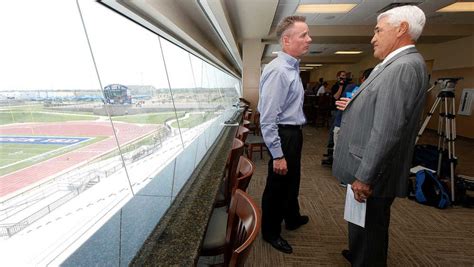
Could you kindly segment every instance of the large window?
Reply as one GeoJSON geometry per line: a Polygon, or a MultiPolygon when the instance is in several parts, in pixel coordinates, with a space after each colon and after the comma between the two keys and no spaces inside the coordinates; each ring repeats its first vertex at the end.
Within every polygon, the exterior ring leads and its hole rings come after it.
{"type": "Polygon", "coordinates": [[[0,4],[0,21],[2,36],[0,44],[0,205],[0,266],[61,264],[66,265],[127,265],[170,205],[222,129],[222,123],[235,112],[232,105],[237,102],[240,92],[239,80],[92,0],[55,0],[31,1],[10,1],[0,4]]]}

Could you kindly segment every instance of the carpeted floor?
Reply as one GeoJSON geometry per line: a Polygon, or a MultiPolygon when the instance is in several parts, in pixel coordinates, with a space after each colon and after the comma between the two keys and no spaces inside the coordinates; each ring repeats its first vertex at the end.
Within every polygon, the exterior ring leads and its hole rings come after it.
{"type": "MultiPolygon", "coordinates": [[[[304,129],[304,142],[302,166],[302,176],[300,194],[300,203],[302,214],[310,216],[310,222],[296,231],[283,230],[282,235],[293,246],[294,254],[284,254],[274,249],[259,236],[254,245],[245,265],[250,266],[316,266],[320,265],[339,266],[350,266],[340,254],[342,249],[347,248],[347,224],[343,218],[343,208],[346,189],[340,186],[332,175],[329,167],[321,166],[320,162],[325,151],[328,133],[326,128],[317,128],[309,126],[304,129]]],[[[421,205],[411,200],[405,199],[396,199],[392,206],[388,266],[474,266],[474,210],[458,206],[454,206],[444,210],[421,205]]],[[[456,142],[456,151],[459,161],[456,173],[474,176],[474,140],[459,138],[456,142]]],[[[247,191],[260,205],[262,193],[265,185],[268,155],[264,155],[263,161],[256,152],[253,158],[257,168],[247,191]]],[[[426,131],[419,143],[436,143],[437,139],[433,132],[426,131]]]]}

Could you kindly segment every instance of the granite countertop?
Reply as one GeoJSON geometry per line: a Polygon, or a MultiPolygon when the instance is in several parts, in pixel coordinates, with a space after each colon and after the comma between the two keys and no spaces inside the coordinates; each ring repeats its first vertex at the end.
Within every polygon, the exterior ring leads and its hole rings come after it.
{"type": "Polygon", "coordinates": [[[220,185],[224,171],[227,158],[231,148],[233,140],[237,131],[237,127],[225,127],[211,149],[195,170],[189,180],[172,205],[147,239],[138,253],[130,264],[132,266],[141,266],[145,265],[162,266],[195,266],[198,260],[200,249],[202,243],[209,219],[212,213],[214,201],[220,185]]]}

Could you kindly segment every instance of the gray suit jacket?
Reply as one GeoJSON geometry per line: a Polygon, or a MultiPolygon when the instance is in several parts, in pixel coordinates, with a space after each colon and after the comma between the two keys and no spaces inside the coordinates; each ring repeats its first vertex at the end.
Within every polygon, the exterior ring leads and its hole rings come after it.
{"type": "Polygon", "coordinates": [[[371,184],[374,191],[372,196],[379,197],[405,197],[407,193],[407,181],[412,158],[413,150],[425,99],[425,94],[428,87],[428,77],[424,60],[415,48],[409,48],[399,53],[373,72],[354,95],[343,114],[340,132],[334,154],[333,173],[340,181],[351,184],[356,178],[364,183],[371,184]]]}

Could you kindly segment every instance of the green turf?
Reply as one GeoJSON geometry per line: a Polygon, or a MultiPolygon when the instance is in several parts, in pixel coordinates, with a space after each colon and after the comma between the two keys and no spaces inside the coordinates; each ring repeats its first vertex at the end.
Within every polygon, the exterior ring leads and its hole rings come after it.
{"type": "MultiPolygon", "coordinates": [[[[167,112],[165,113],[151,113],[132,115],[120,116],[116,116],[112,117],[113,122],[114,121],[119,121],[131,123],[150,124],[161,124],[165,122],[165,121],[169,119],[173,119],[177,118],[174,116],[176,116],[174,112],[167,112]]],[[[178,116],[183,116],[185,112],[178,112],[178,116]]]]}
{"type": "MultiPolygon", "coordinates": [[[[184,119],[182,118],[179,119],[179,126],[182,128],[191,128],[196,126],[215,117],[216,117],[216,115],[212,113],[207,113],[203,114],[190,114],[189,117],[184,119]]],[[[173,122],[171,125],[172,127],[177,128],[178,126],[177,122],[173,122]]]]}
{"type": "Polygon", "coordinates": [[[18,163],[5,168],[0,169],[0,175],[4,175],[23,168],[33,165],[51,158],[59,156],[66,153],[94,143],[103,140],[108,137],[94,137],[87,141],[74,146],[69,147],[59,150],[62,145],[19,144],[0,144],[0,167],[2,167],[15,162],[18,162],[18,163]],[[58,151],[31,160],[27,160],[20,163],[19,161],[54,150],[58,148],[58,151]]]}
{"type": "MultiPolygon", "coordinates": [[[[18,144],[0,144],[0,167],[9,166],[0,169],[0,175],[4,175],[46,160],[66,153],[99,141],[107,137],[95,137],[88,141],[81,144],[63,149],[59,149],[61,145],[18,144]],[[22,160],[31,158],[57,149],[57,151],[36,158],[32,160],[22,160]]],[[[25,105],[23,106],[3,106],[0,110],[0,125],[15,123],[34,122],[61,122],[81,120],[96,120],[100,116],[84,116],[80,114],[75,114],[52,111],[41,105],[25,105]]],[[[177,117],[183,117],[186,112],[182,111],[177,113],[173,112],[153,113],[111,117],[115,121],[119,121],[131,123],[150,124],[162,124],[166,121],[177,117]]],[[[204,114],[192,114],[185,120],[180,120],[181,127],[186,128],[190,128],[200,124],[214,117],[214,113],[208,113],[204,114]]],[[[122,148],[123,153],[134,150],[143,145],[152,145],[156,143],[160,130],[158,132],[143,139],[136,143],[128,145],[122,148]]],[[[114,155],[119,152],[115,151],[108,156],[114,155]]],[[[177,127],[176,121],[172,127],[177,127]]]]}
{"type": "Polygon", "coordinates": [[[66,114],[86,115],[90,115],[95,116],[92,111],[88,112],[89,111],[68,110],[64,110],[58,109],[47,108],[42,104],[29,104],[29,105],[7,106],[0,107],[0,112],[8,112],[12,111],[19,112],[37,112],[62,113],[68,115],[66,114]]]}
{"type": "Polygon", "coordinates": [[[30,105],[26,105],[8,106],[3,106],[2,109],[5,110],[25,111],[43,111],[44,109],[44,105],[42,104],[28,104],[30,105]]]}
{"type": "Polygon", "coordinates": [[[45,144],[6,144],[0,144],[0,168],[1,168],[9,164],[33,157],[37,155],[45,153],[59,148],[64,145],[50,144],[51,145],[45,144]]]}
{"type": "Polygon", "coordinates": [[[95,116],[86,116],[71,114],[63,114],[42,112],[32,111],[34,110],[29,111],[23,110],[25,111],[15,110],[10,110],[6,111],[0,111],[0,124],[22,123],[29,122],[63,122],[67,121],[88,120],[95,120],[99,118],[95,116]]]}

